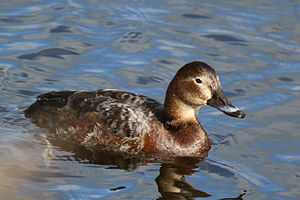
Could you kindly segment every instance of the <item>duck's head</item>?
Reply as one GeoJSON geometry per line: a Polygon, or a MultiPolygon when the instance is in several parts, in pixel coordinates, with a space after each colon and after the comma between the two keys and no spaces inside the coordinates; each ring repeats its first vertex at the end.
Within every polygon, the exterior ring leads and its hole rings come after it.
{"type": "MultiPolygon", "coordinates": [[[[184,108],[187,112],[191,107],[194,111],[194,115],[196,116],[200,107],[207,105],[214,107],[228,115],[232,117],[243,118],[247,115],[236,107],[232,105],[224,94],[218,77],[214,69],[207,64],[203,62],[194,61],[185,65],[179,69],[173,79],[170,83],[167,91],[165,103],[165,110],[170,109],[167,104],[172,103],[179,106],[184,108]]],[[[178,114],[174,112],[169,115],[178,114]]]]}

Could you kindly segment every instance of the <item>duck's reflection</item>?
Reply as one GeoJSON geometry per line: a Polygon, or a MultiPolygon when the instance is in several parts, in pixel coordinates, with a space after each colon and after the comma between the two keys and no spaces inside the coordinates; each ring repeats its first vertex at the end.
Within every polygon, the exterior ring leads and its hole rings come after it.
{"type": "MultiPolygon", "coordinates": [[[[204,153],[202,157],[193,158],[189,157],[182,157],[158,159],[148,159],[142,155],[133,155],[123,154],[102,150],[104,151],[91,151],[84,148],[72,145],[66,145],[64,142],[64,145],[55,143],[54,145],[59,145],[64,151],[73,152],[72,158],[81,163],[104,165],[109,166],[108,169],[122,169],[127,171],[131,171],[135,170],[140,166],[155,162],[155,163],[160,162],[161,163],[160,172],[155,180],[158,188],[158,190],[161,195],[158,199],[171,200],[188,200],[201,197],[210,197],[211,194],[197,189],[190,184],[186,181],[185,176],[190,175],[194,173],[199,171],[199,162],[202,162],[206,156],[204,153]]],[[[222,200],[242,200],[242,196],[246,193],[245,192],[234,198],[225,198],[222,200]]],[[[55,160],[56,159],[64,159],[68,160],[69,158],[62,156],[56,156],[55,160]]]]}
{"type": "Polygon", "coordinates": [[[212,195],[196,189],[188,183],[186,182],[185,175],[189,175],[197,171],[197,167],[196,164],[202,159],[188,158],[177,158],[171,163],[162,163],[161,165],[160,172],[159,176],[155,179],[158,187],[158,191],[160,192],[162,197],[158,199],[168,199],[179,200],[192,199],[198,197],[208,197],[212,195]]]}

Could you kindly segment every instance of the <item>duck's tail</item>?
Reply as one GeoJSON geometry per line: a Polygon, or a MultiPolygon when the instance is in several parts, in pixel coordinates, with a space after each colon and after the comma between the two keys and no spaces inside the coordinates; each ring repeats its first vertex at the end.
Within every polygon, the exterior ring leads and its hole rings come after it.
{"type": "Polygon", "coordinates": [[[54,91],[46,93],[45,93],[38,96],[36,102],[35,102],[27,108],[24,112],[26,117],[31,119],[33,123],[34,123],[40,127],[45,128],[51,128],[56,126],[56,123],[60,108],[64,107],[68,102],[68,100],[69,96],[70,96],[76,92],[76,91],[54,91]]]}

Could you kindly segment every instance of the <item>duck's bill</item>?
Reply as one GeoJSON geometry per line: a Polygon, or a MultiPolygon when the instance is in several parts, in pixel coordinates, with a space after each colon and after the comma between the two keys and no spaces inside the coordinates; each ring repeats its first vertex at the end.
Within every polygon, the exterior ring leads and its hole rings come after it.
{"type": "Polygon", "coordinates": [[[226,114],[232,117],[240,118],[244,118],[246,115],[246,114],[230,103],[224,94],[223,91],[219,91],[215,93],[211,99],[207,101],[207,104],[211,106],[216,108],[226,114]]]}
{"type": "Polygon", "coordinates": [[[221,107],[216,108],[218,109],[224,113],[232,117],[240,118],[244,118],[246,115],[246,114],[238,109],[238,108],[231,105],[228,107],[229,106],[221,107]]]}

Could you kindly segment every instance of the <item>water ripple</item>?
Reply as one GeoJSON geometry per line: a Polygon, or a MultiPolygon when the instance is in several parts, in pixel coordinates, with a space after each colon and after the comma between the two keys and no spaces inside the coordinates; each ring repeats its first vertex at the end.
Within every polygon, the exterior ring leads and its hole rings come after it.
{"type": "Polygon", "coordinates": [[[283,190],[284,188],[279,185],[276,184],[266,177],[259,173],[254,170],[250,169],[248,165],[248,167],[242,165],[242,164],[231,161],[231,162],[223,160],[214,157],[209,158],[211,159],[207,159],[211,164],[216,165],[242,177],[253,184],[257,185],[261,190],[268,191],[274,191],[283,190]]]}
{"type": "Polygon", "coordinates": [[[42,136],[45,131],[39,129],[23,117],[23,109],[35,100],[38,94],[53,90],[93,90],[99,88],[118,88],[144,94],[163,102],[166,86],[179,67],[192,60],[202,60],[213,66],[219,74],[225,93],[232,102],[248,113],[247,117],[242,121],[233,119],[212,108],[202,108],[199,119],[212,140],[212,148],[209,153],[208,162],[198,163],[202,171],[187,175],[187,181],[194,178],[196,188],[201,181],[203,188],[213,195],[212,199],[224,197],[224,194],[241,194],[244,189],[250,191],[242,198],[264,199],[289,198],[294,199],[299,197],[299,155],[298,117],[300,84],[299,39],[298,27],[299,21],[299,3],[295,1],[274,0],[251,1],[158,1],[97,1],[75,0],[51,1],[14,0],[0,2],[0,153],[0,192],[4,199],[39,198],[85,198],[90,199],[115,197],[125,199],[141,199],[147,197],[154,199],[160,198],[154,178],[159,174],[160,163],[141,167],[137,171],[130,173],[117,170],[109,171],[103,164],[86,167],[85,157],[78,159],[72,150],[65,151],[54,145],[52,151],[57,160],[49,159],[49,166],[45,166],[42,154],[48,149],[42,136]],[[224,181],[216,191],[216,183],[221,176],[224,181]],[[228,161],[217,159],[220,155],[235,161],[228,161]],[[20,191],[17,195],[11,192],[20,191]]]}

